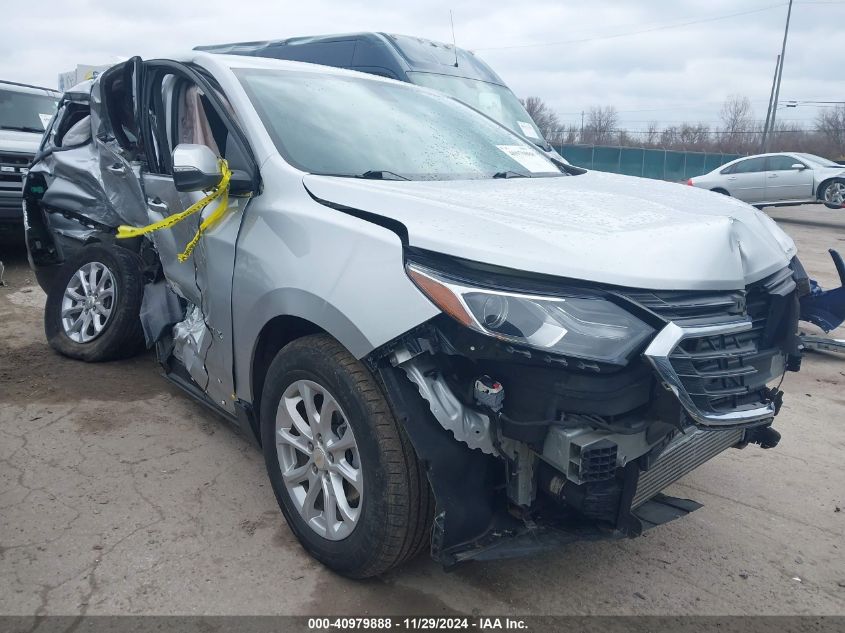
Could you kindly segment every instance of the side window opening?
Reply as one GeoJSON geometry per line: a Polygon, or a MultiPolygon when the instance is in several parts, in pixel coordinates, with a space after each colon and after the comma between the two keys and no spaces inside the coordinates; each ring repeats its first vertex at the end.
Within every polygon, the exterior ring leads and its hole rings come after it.
{"type": "Polygon", "coordinates": [[[130,62],[126,62],[120,71],[109,73],[104,79],[102,90],[112,134],[122,149],[133,154],[139,153],[139,141],[140,135],[136,119],[135,108],[136,97],[134,86],[134,65],[130,62]]]}
{"type": "Polygon", "coordinates": [[[53,132],[52,144],[58,148],[75,146],[84,144],[91,138],[90,117],[90,107],[86,104],[68,101],[64,104],[62,113],[58,118],[56,126],[53,132]]]}

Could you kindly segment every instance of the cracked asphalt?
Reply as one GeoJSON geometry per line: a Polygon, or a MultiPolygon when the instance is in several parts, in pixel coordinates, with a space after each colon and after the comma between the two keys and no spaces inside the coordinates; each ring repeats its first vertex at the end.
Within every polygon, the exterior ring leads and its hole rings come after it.
{"type": "MultiPolygon", "coordinates": [[[[845,356],[814,354],[805,357],[803,372],[786,376],[786,402],[775,426],[784,436],[777,450],[730,450],[673,485],[670,492],[706,504],[692,515],[629,541],[578,544],[538,558],[469,565],[446,574],[425,556],[381,579],[359,582],[338,577],[308,558],[287,529],[267,481],[261,455],[223,421],[161,379],[151,353],[125,362],[86,364],[59,357],[45,344],[42,323],[44,296],[35,283],[22,249],[0,245],[7,285],[0,294],[0,615],[154,614],[670,614],[845,614],[845,356]]],[[[769,210],[797,242],[806,269],[827,288],[838,284],[826,248],[845,248],[845,213],[812,207],[769,210]]]]}

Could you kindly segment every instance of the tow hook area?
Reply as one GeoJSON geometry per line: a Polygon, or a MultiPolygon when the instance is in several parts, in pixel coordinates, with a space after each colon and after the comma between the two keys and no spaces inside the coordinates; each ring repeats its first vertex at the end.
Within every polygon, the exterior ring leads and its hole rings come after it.
{"type": "Polygon", "coordinates": [[[745,443],[752,443],[760,445],[764,449],[776,448],[781,438],[781,434],[770,426],[747,429],[745,439],[745,443]]]}

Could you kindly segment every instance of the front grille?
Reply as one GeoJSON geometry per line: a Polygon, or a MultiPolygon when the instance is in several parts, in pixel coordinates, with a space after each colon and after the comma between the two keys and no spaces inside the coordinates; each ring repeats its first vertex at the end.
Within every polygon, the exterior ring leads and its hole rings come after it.
{"type": "Polygon", "coordinates": [[[636,492],[632,502],[632,508],[635,508],[649,499],[669,485],[728,448],[742,441],[743,433],[742,429],[712,430],[688,430],[686,434],[680,435],[673,440],[647,471],[640,474],[636,492]]]}
{"type": "Polygon", "coordinates": [[[755,409],[769,401],[765,385],[784,372],[786,342],[795,326],[793,305],[796,286],[789,268],[784,269],[740,291],[714,292],[640,292],[627,295],[662,317],[682,327],[690,327],[748,320],[752,325],[746,331],[686,337],[669,354],[668,358],[684,389],[698,409],[708,415],[755,409]]]}
{"type": "Polygon", "coordinates": [[[0,152],[0,192],[8,192],[21,193],[23,180],[29,165],[33,159],[33,155],[29,154],[5,152],[0,152]]]}

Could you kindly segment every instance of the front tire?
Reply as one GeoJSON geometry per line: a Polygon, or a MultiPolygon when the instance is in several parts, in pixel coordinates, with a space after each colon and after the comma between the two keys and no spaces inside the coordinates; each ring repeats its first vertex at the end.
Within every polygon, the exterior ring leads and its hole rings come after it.
{"type": "Polygon", "coordinates": [[[824,185],[821,189],[819,197],[826,207],[833,209],[842,209],[845,205],[845,179],[834,179],[824,185]]]}
{"type": "Polygon", "coordinates": [[[57,272],[50,284],[45,307],[44,324],[46,337],[51,347],[63,355],[88,362],[106,361],[133,356],[144,348],[144,337],[139,315],[143,291],[143,283],[140,261],[137,256],[123,248],[93,244],[81,248],[68,259],[57,272]]]}
{"type": "Polygon", "coordinates": [[[428,542],[434,508],[426,477],[408,440],[391,411],[378,383],[370,372],[331,336],[321,334],[301,338],[284,347],[272,362],[265,381],[260,412],[262,442],[267,470],[276,498],[290,528],[310,555],[337,572],[356,579],[379,575],[416,555],[428,542]]]}

